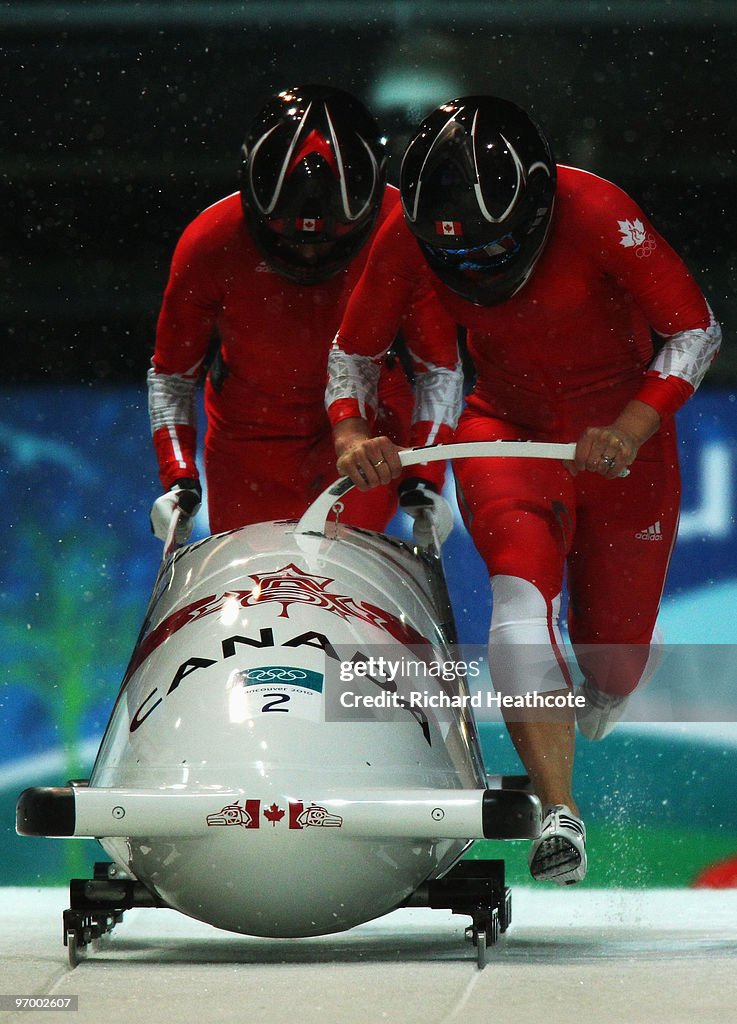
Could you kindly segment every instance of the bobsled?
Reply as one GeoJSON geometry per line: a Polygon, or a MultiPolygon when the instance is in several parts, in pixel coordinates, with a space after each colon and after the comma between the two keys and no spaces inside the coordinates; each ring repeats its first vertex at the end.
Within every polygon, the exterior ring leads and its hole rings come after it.
{"type": "MultiPolygon", "coordinates": [[[[73,879],[62,932],[72,966],[86,945],[112,929],[130,907],[166,907],[230,932],[287,939],[340,932],[406,906],[441,907],[472,918],[467,930],[483,967],[487,949],[511,921],[511,896],[504,880],[504,861],[463,859],[474,839],[531,839],[540,833],[540,804],[523,779],[487,779],[462,667],[457,666],[452,618],[438,544],[409,542],[339,523],[340,499],[352,485],[345,478],[326,490],[298,521],[263,522],[177,547],[175,515],[147,612],[89,779],[23,791],[17,802],[16,829],[23,836],[95,838],[110,859],[95,866],[94,878],[73,879]],[[443,714],[415,701],[417,692],[443,695],[443,714]],[[452,668],[434,675],[432,665],[452,668]]],[[[401,453],[405,465],[453,454],[440,445],[431,457],[426,449],[401,453]]]]}

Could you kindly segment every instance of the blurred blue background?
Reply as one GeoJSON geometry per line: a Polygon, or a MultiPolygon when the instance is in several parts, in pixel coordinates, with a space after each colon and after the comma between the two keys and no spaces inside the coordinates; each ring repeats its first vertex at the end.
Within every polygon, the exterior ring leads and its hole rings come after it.
{"type": "MultiPolygon", "coordinates": [[[[21,839],[14,834],[14,801],[27,785],[56,784],[87,775],[144,615],[162,549],[149,530],[148,511],[157,490],[143,388],[25,386],[0,390],[1,503],[5,524],[2,536],[0,727],[0,859],[3,883],[55,883],[86,868],[100,852],[95,843],[21,839]]],[[[604,744],[580,743],[576,786],[595,835],[599,827],[603,844],[618,836],[616,857],[609,852],[592,877],[602,884],[687,884],[705,865],[737,848],[737,805],[732,796],[737,763],[737,724],[723,720],[717,727],[677,723],[619,728],[604,744]]],[[[732,659],[737,646],[737,421],[734,392],[702,391],[679,414],[685,497],[681,531],[659,620],[668,644],[721,645],[719,657],[732,659]]],[[[487,577],[460,523],[443,549],[449,584],[462,641],[485,643],[490,607],[487,577]]],[[[489,771],[517,772],[520,768],[502,727],[486,723],[481,730],[489,771]]],[[[400,514],[390,531],[406,535],[407,523],[400,514]]],[[[201,515],[195,536],[207,533],[206,519],[201,515]]],[[[709,678],[692,678],[693,686],[709,688],[709,678]]]]}

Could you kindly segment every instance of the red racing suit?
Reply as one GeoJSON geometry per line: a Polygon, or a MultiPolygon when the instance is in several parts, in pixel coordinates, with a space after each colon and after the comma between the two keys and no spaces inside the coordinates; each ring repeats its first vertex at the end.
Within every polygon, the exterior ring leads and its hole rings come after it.
{"type": "MultiPolygon", "coordinates": [[[[323,405],[329,346],[368,256],[369,242],[345,270],[323,283],[303,287],[273,272],[252,240],[243,216],[238,192],[210,206],[188,226],[176,247],[157,327],[155,351],[148,377],[151,429],[163,487],[168,488],[178,478],[197,478],[195,391],[214,336],[220,349],[205,382],[205,467],[210,528],[215,533],[260,521],[299,517],[315,497],[337,477],[330,425],[323,405]]],[[[409,426],[413,404],[412,391],[401,365],[384,360],[377,372],[376,430],[403,444],[425,444],[428,434],[427,425],[409,426]]],[[[455,327],[429,287],[415,288],[398,323],[411,353],[441,342],[455,349],[455,327]]],[[[362,495],[355,491],[345,497],[341,521],[382,531],[396,509],[396,486],[362,495]]],[[[376,228],[398,204],[398,190],[387,187],[376,228]]],[[[415,367],[418,383],[426,369],[418,362],[415,367]]]]}
{"type": "MultiPolygon", "coordinates": [[[[598,688],[622,694],[632,691],[644,670],[678,522],[680,488],[673,413],[694,392],[719,348],[721,330],[687,268],[630,197],[611,183],[584,171],[560,165],[550,239],[529,281],[506,302],[488,307],[473,305],[444,286],[427,265],[399,210],[394,211],[376,238],[362,282],[350,303],[335,343],[342,365],[383,349],[413,288],[428,280],[451,317],[468,329],[468,345],[477,376],[454,437],[458,441],[511,439],[576,442],[586,427],[610,425],[632,398],[650,404],[661,416],[661,429],[642,446],[627,478],[612,481],[588,471],[573,476],[561,462],[510,458],[460,460],[454,467],[460,507],[470,533],[490,572],[494,594],[491,640],[539,644],[546,653],[537,670],[515,666],[527,679],[508,686],[551,691],[571,682],[560,649],[557,618],[565,568],[569,595],[568,626],[585,672],[588,645],[618,645],[598,688]]],[[[332,420],[339,419],[347,398],[329,409],[332,420]]],[[[353,398],[361,397],[362,381],[356,373],[353,398]]]]}

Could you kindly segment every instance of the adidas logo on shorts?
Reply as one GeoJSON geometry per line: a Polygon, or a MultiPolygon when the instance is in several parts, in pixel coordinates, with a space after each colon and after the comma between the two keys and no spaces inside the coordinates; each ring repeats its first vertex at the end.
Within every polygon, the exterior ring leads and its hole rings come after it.
{"type": "Polygon", "coordinates": [[[643,530],[635,534],[635,539],[647,541],[662,541],[663,537],[660,521],[656,521],[654,524],[643,530]]]}

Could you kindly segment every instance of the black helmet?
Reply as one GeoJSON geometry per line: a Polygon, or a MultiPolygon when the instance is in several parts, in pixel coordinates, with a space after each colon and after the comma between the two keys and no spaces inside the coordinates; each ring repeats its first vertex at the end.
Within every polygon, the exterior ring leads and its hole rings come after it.
{"type": "Polygon", "coordinates": [[[244,213],[258,245],[270,265],[281,274],[299,283],[310,284],[329,279],[345,267],[361,249],[373,228],[385,191],[386,145],[373,118],[359,101],[341,90],[319,86],[300,86],[283,91],[268,102],[254,120],[242,148],[241,193],[244,213]]]}
{"type": "Polygon", "coordinates": [[[514,103],[494,97],[473,96],[455,99],[439,107],[426,118],[406,149],[401,168],[401,195],[405,217],[434,273],[452,290],[477,305],[489,305],[506,300],[524,285],[545,245],[551,221],[557,171],[547,138],[534,121],[514,103]]]}

